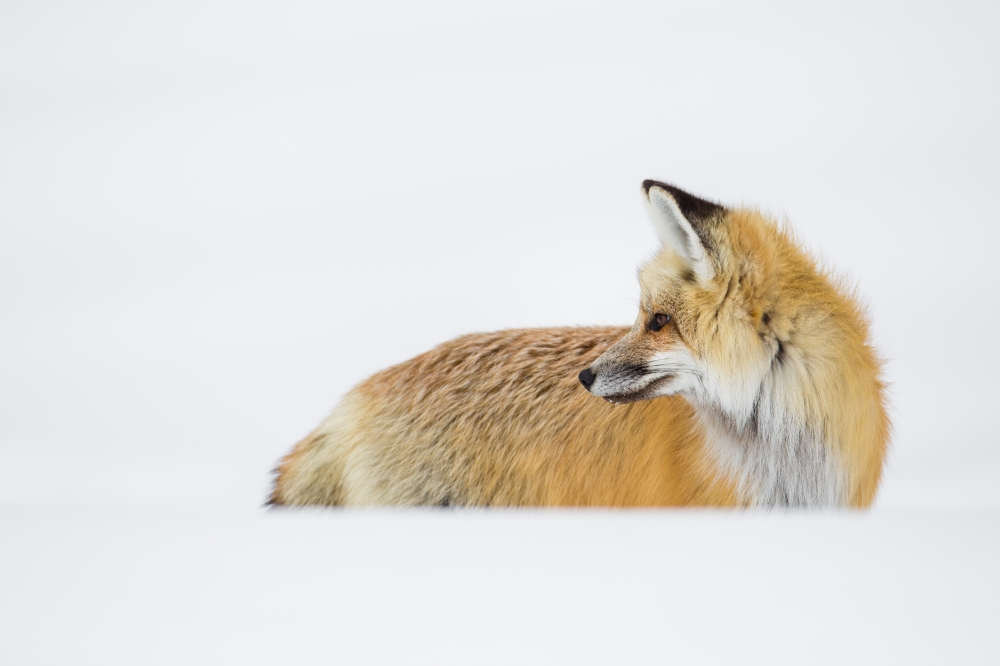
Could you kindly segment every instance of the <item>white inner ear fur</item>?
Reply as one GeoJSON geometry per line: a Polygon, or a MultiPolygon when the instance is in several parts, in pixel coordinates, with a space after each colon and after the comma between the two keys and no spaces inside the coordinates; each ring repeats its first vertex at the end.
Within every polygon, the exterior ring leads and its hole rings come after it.
{"type": "Polygon", "coordinates": [[[648,209],[655,228],[663,246],[672,250],[684,260],[701,282],[710,281],[714,276],[714,269],[705,249],[690,222],[683,214],[673,197],[664,189],[654,186],[648,192],[648,209]]]}

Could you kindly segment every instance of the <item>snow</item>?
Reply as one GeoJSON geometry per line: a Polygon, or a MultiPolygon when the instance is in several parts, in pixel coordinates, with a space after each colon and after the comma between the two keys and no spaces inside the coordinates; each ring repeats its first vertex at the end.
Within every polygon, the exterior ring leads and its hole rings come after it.
{"type": "Polygon", "coordinates": [[[0,660],[6,664],[219,664],[389,664],[766,663],[775,664],[990,663],[1000,652],[996,623],[1000,582],[995,560],[1000,546],[1000,518],[994,513],[887,512],[835,515],[742,515],[694,512],[272,512],[266,515],[144,510],[88,511],[25,509],[0,512],[4,527],[2,587],[0,660]]]}
{"type": "Polygon", "coordinates": [[[377,2],[325,4],[211,1],[70,5],[6,2],[0,14],[0,663],[754,663],[986,663],[1000,660],[996,635],[1000,453],[995,412],[1000,400],[995,267],[1000,228],[994,195],[1000,178],[1000,8],[990,3],[842,3],[824,8],[796,3],[377,2]],[[875,510],[864,514],[730,515],[700,512],[278,513],[260,510],[274,463],[361,378],[463,332],[525,326],[630,323],[636,308],[635,268],[656,246],[638,191],[643,179],[657,178],[726,203],[750,202],[788,218],[803,242],[858,285],[887,365],[895,427],[893,451],[875,510]]]}

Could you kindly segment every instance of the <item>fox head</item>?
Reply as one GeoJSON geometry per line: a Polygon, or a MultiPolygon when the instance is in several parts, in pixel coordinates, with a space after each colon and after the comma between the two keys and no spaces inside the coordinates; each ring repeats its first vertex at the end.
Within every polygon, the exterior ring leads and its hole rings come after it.
{"type": "Polygon", "coordinates": [[[592,393],[616,404],[680,394],[695,407],[715,460],[733,475],[746,502],[770,505],[836,505],[846,502],[859,506],[869,505],[876,491],[890,431],[880,376],[881,363],[869,340],[867,316],[852,291],[819,267],[778,224],[754,209],[721,207],[663,183],[646,180],[642,189],[662,247],[639,271],[641,298],[639,312],[631,331],[580,373],[580,382],[592,393]]]}
{"type": "Polygon", "coordinates": [[[760,386],[770,368],[784,355],[788,322],[778,303],[781,255],[796,256],[800,271],[810,272],[811,263],[796,250],[786,234],[756,211],[730,209],[694,196],[668,184],[646,180],[642,190],[663,248],[638,271],[641,290],[640,310],[631,331],[579,375],[580,381],[590,392],[617,404],[676,394],[718,405],[734,416],[750,416],[760,386]]]}

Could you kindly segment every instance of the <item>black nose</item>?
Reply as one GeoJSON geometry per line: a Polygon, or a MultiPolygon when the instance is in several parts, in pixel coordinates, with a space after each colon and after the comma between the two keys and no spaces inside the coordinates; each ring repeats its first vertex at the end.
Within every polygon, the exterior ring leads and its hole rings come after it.
{"type": "Polygon", "coordinates": [[[579,379],[582,385],[589,390],[591,386],[596,378],[596,375],[588,368],[579,373],[579,379]]]}

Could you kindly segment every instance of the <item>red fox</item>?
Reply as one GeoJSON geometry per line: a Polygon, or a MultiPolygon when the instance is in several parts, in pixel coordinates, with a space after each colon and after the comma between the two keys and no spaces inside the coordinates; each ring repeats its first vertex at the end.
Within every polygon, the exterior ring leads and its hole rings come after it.
{"type": "Polygon", "coordinates": [[[866,315],[854,297],[801,250],[787,231],[754,209],[724,207],[650,179],[642,187],[662,248],[639,272],[642,305],[632,327],[526,329],[464,336],[377,374],[354,388],[324,421],[279,463],[270,505],[581,506],[604,507],[701,506],[728,507],[866,507],[875,498],[890,434],[879,357],[870,344],[866,315]]]}

